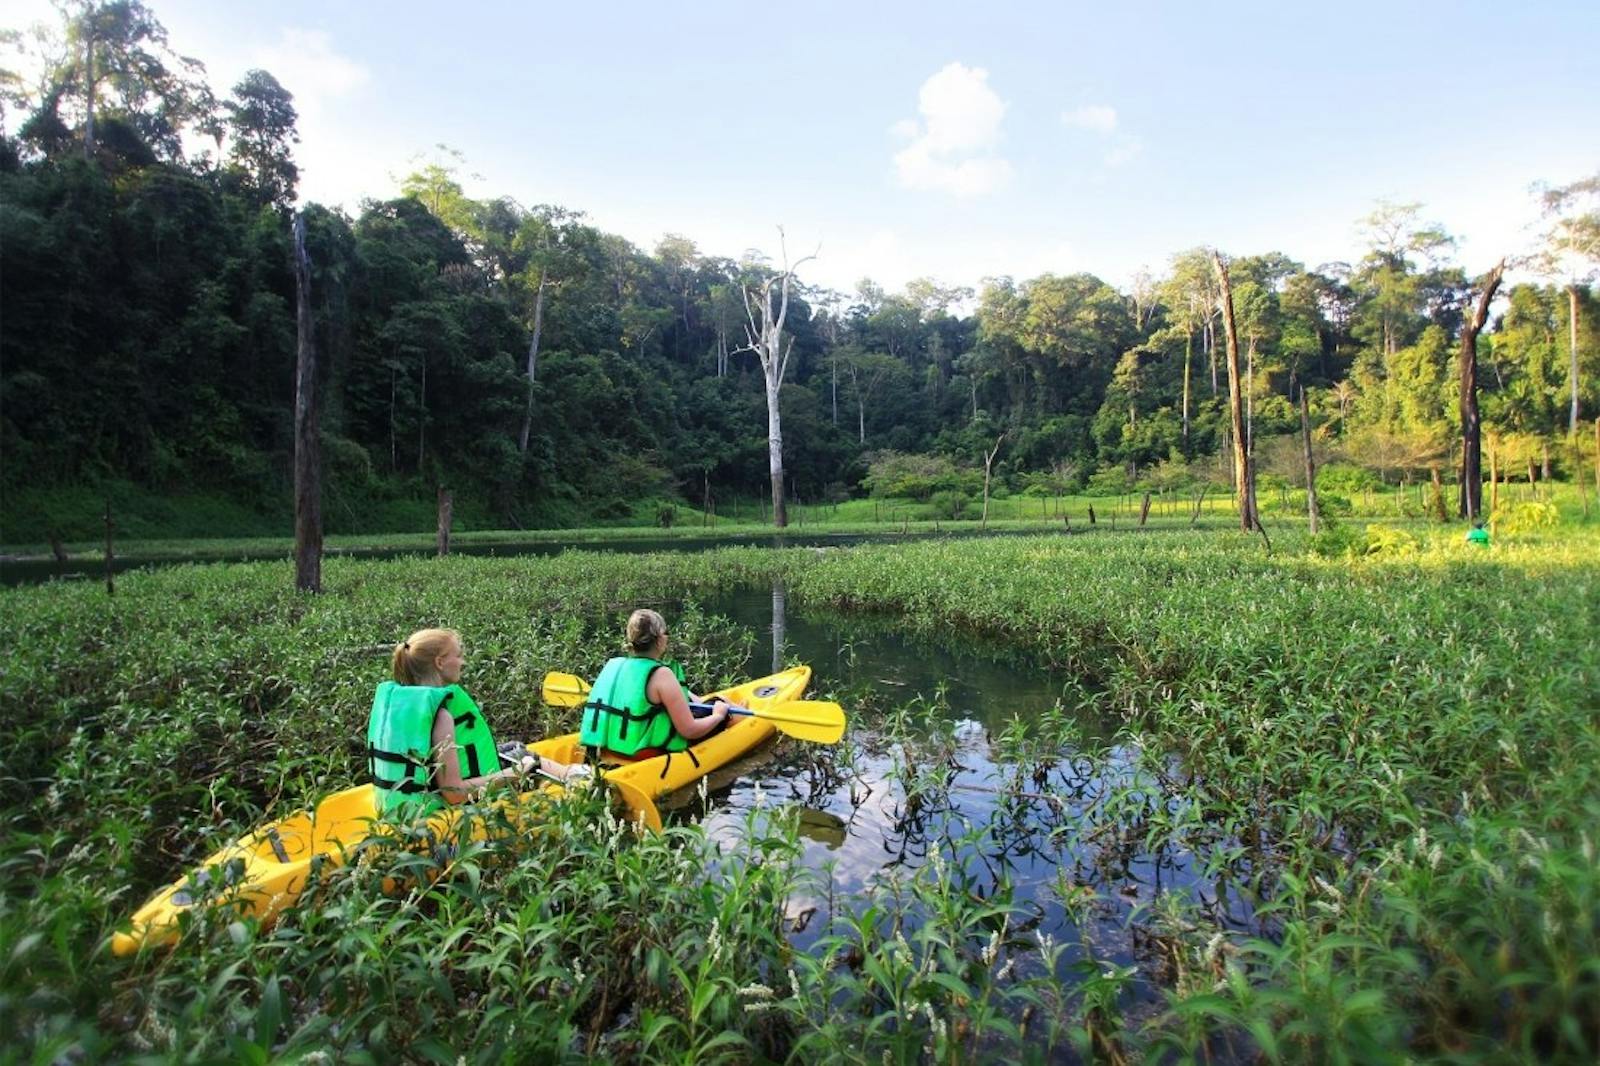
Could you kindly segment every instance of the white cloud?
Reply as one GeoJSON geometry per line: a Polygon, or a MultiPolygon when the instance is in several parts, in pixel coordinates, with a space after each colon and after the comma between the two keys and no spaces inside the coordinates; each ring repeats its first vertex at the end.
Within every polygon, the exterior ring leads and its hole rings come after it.
{"type": "Polygon", "coordinates": [[[893,157],[898,178],[903,187],[947,192],[965,197],[993,192],[1010,180],[1011,164],[993,151],[1000,141],[1000,125],[1007,106],[988,84],[988,71],[952,62],[927,79],[919,89],[919,119],[901,120],[890,129],[897,138],[911,142],[893,157]]]}
{"type": "Polygon", "coordinates": [[[1117,129],[1118,117],[1115,108],[1104,105],[1086,105],[1063,113],[1062,120],[1065,125],[1103,133],[1109,133],[1117,129]]]}

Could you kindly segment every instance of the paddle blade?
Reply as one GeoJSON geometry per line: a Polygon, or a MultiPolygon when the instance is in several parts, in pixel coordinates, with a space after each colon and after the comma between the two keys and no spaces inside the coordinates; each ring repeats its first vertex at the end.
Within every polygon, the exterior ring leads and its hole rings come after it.
{"type": "Polygon", "coordinates": [[[751,711],[755,716],[771,721],[782,732],[797,739],[815,743],[834,744],[840,740],[846,727],[846,719],[840,704],[829,701],[791,701],[751,711]]]}
{"type": "Polygon", "coordinates": [[[557,672],[546,673],[543,683],[542,693],[544,701],[551,706],[568,707],[582,704],[590,689],[589,684],[581,678],[573,674],[557,672]]]}

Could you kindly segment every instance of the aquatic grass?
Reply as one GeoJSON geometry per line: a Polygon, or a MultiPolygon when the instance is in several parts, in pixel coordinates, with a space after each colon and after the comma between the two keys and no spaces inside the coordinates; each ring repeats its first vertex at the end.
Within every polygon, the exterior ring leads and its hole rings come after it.
{"type": "MultiPolygon", "coordinates": [[[[328,562],[324,597],[293,595],[287,564],[179,568],[123,576],[114,599],[85,584],[9,590],[0,783],[0,1024],[25,1057],[286,1058],[325,1052],[345,1061],[603,1057],[633,1062],[706,1058],[871,1061],[1069,1055],[1157,1059],[1591,1061],[1600,1045],[1600,945],[1595,944],[1600,536],[1558,526],[1473,554],[1424,527],[1413,555],[1327,560],[1289,533],[1269,557],[1257,541],[1225,533],[1011,538],[814,552],[737,548],[699,555],[328,562]],[[950,716],[937,697],[878,696],[850,709],[861,734],[816,772],[856,780],[881,756],[917,785],[922,821],[893,830],[933,846],[920,866],[834,909],[835,924],[805,952],[788,947],[782,901],[807,883],[792,864],[793,828],[766,818],[725,855],[691,825],[637,842],[579,803],[515,847],[462,849],[449,875],[396,897],[380,891],[385,876],[423,877],[429,858],[386,853],[327,876],[315,899],[266,933],[234,920],[200,920],[181,951],[128,964],[104,957],[108,934],[148,891],[263,819],[311,801],[360,773],[360,730],[390,642],[421,623],[451,624],[467,636],[470,686],[506,737],[572,728],[571,712],[543,708],[536,686],[545,669],[592,671],[611,652],[628,608],[782,578],[791,602],[866,612],[918,632],[996,637],[1078,679],[1060,702],[997,729],[993,748],[1008,769],[992,786],[1053,799],[997,802],[990,826],[953,818],[950,716]],[[1064,863],[1059,897],[1080,939],[1054,943],[1048,981],[1014,933],[1038,915],[998,891],[994,838],[1009,826],[1036,832],[1064,863]],[[738,948],[699,969],[712,924],[738,948]],[[1101,939],[1122,924],[1137,948],[1130,964],[1101,939]],[[1149,872],[1177,864],[1189,878],[1156,895],[1149,872]],[[992,860],[970,880],[951,873],[964,849],[992,860]],[[1094,741],[1074,721],[1081,712],[1116,725],[1094,741]],[[997,919],[1007,947],[979,973],[997,919]]],[[[691,607],[673,627],[700,678],[747,674],[754,639],[691,607]]]]}

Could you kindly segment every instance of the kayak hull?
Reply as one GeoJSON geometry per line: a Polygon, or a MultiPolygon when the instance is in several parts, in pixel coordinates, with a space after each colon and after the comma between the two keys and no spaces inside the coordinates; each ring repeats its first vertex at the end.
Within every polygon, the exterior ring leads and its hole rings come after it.
{"type": "MultiPolygon", "coordinates": [[[[178,939],[181,915],[193,909],[198,892],[228,903],[242,917],[256,917],[265,928],[300,898],[314,869],[344,866],[348,851],[373,835],[378,813],[374,787],[367,783],[328,795],[314,808],[265,825],[209,855],[193,873],[163,888],[132,916],[129,930],[113,935],[111,946],[114,955],[129,956],[146,946],[169,946],[178,939]]],[[[694,746],[692,760],[686,752],[607,767],[604,775],[632,805],[653,807],[651,800],[689,785],[771,739],[777,729],[768,720],[742,716],[714,736],[694,746]]],[[[800,698],[810,680],[810,667],[799,667],[715,693],[733,703],[757,709],[800,698]]],[[[583,762],[584,754],[576,733],[529,744],[530,750],[564,763],[583,762]]],[[[448,808],[428,818],[437,839],[450,839],[457,814],[448,808]]],[[[558,785],[548,785],[523,796],[561,793],[558,785]]]]}

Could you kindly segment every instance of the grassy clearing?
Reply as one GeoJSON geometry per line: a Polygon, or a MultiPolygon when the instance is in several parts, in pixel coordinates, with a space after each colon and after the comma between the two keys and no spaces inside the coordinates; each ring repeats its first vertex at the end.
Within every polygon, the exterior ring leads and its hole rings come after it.
{"type": "MultiPolygon", "coordinates": [[[[123,577],[114,600],[86,584],[6,590],[14,640],[4,685],[0,943],[0,1029],[21,1035],[13,1055],[244,1059],[322,1051],[348,1061],[609,1057],[629,1061],[965,1061],[977,1056],[1405,1061],[1591,1061],[1600,1045],[1600,878],[1594,826],[1600,823],[1600,534],[1564,529],[1505,536],[1487,553],[1459,544],[1460,527],[1418,527],[1361,558],[1318,556],[1293,532],[1268,557],[1259,540],[1232,533],[1024,538],[861,547],[844,552],[739,548],[703,554],[328,562],[325,596],[295,596],[287,563],[175,568],[123,577]],[[449,623],[466,634],[471,686],[503,735],[533,737],[573,725],[536,699],[545,669],[597,670],[631,606],[782,575],[792,602],[878,612],[915,628],[1000,637],[1083,678],[1082,699],[1123,722],[1119,749],[1138,753],[1134,776],[1090,753],[1083,774],[1106,782],[1068,831],[1110,866],[1164,849],[1187,853],[1214,883],[1248,900],[1259,922],[1243,931],[1173,892],[1136,916],[1151,938],[1143,975],[1163,988],[1159,1012],[1128,1011],[1132,968],[1035,935],[1003,886],[951,862],[887,878],[803,954],[787,946],[784,901],[800,887],[792,823],[762,818],[736,852],[719,855],[693,827],[631,844],[597,811],[572,804],[539,837],[465,856],[435,887],[392,898],[375,891],[376,879],[420,860],[375,852],[269,935],[222,918],[198,921],[177,953],[123,965],[103,952],[110,931],[157,883],[257,822],[347,782],[360,772],[359,737],[387,642],[421,623],[449,623]]],[[[672,621],[693,676],[720,683],[749,673],[754,637],[693,610],[672,621]]],[[[1064,720],[1023,714],[994,741],[1023,778],[1069,744],[1064,720]]],[[[1062,879],[1061,902],[1085,910],[1109,904],[1114,882],[1062,879]]],[[[888,704],[891,731],[915,735],[916,715],[888,704]]]]}
{"type": "MultiPolygon", "coordinates": [[[[713,514],[676,504],[642,503],[631,516],[612,525],[549,529],[512,530],[489,528],[484,516],[464,521],[458,511],[451,544],[460,549],[488,549],[576,543],[749,538],[776,534],[759,502],[746,500],[713,514]],[[660,525],[662,508],[671,512],[671,526],[660,525]]],[[[115,549],[119,559],[148,561],[286,558],[293,554],[293,535],[207,536],[205,529],[234,528],[238,524],[212,516],[208,506],[186,508],[167,501],[165,508],[188,515],[172,536],[151,535],[152,523],[119,529],[115,549]]],[[[925,503],[907,499],[857,499],[835,504],[790,503],[790,534],[932,534],[980,529],[981,502],[954,519],[925,503]]],[[[1012,496],[991,501],[988,529],[1010,532],[1102,529],[1126,531],[1138,527],[1142,493],[1120,495],[1012,496]]],[[[331,553],[390,551],[432,553],[437,543],[432,505],[416,504],[404,520],[375,518],[373,527],[393,532],[329,532],[324,547],[331,553]]],[[[1324,501],[1324,521],[1348,524],[1410,522],[1429,515],[1426,486],[1361,492],[1324,501]]],[[[1207,493],[1196,508],[1194,494],[1154,494],[1145,526],[1160,529],[1227,529],[1237,523],[1237,509],[1228,493],[1207,493]]],[[[1501,505],[1505,514],[1533,501],[1550,503],[1565,526],[1600,526],[1600,502],[1571,484],[1542,484],[1533,490],[1524,484],[1503,487],[1501,505]]],[[[1263,519],[1273,533],[1305,526],[1304,492],[1274,489],[1262,492],[1263,519]]],[[[0,546],[0,559],[46,560],[52,557],[49,543],[17,539],[0,546]]],[[[62,546],[75,561],[98,561],[105,556],[96,510],[95,537],[66,541],[62,546]]]]}

